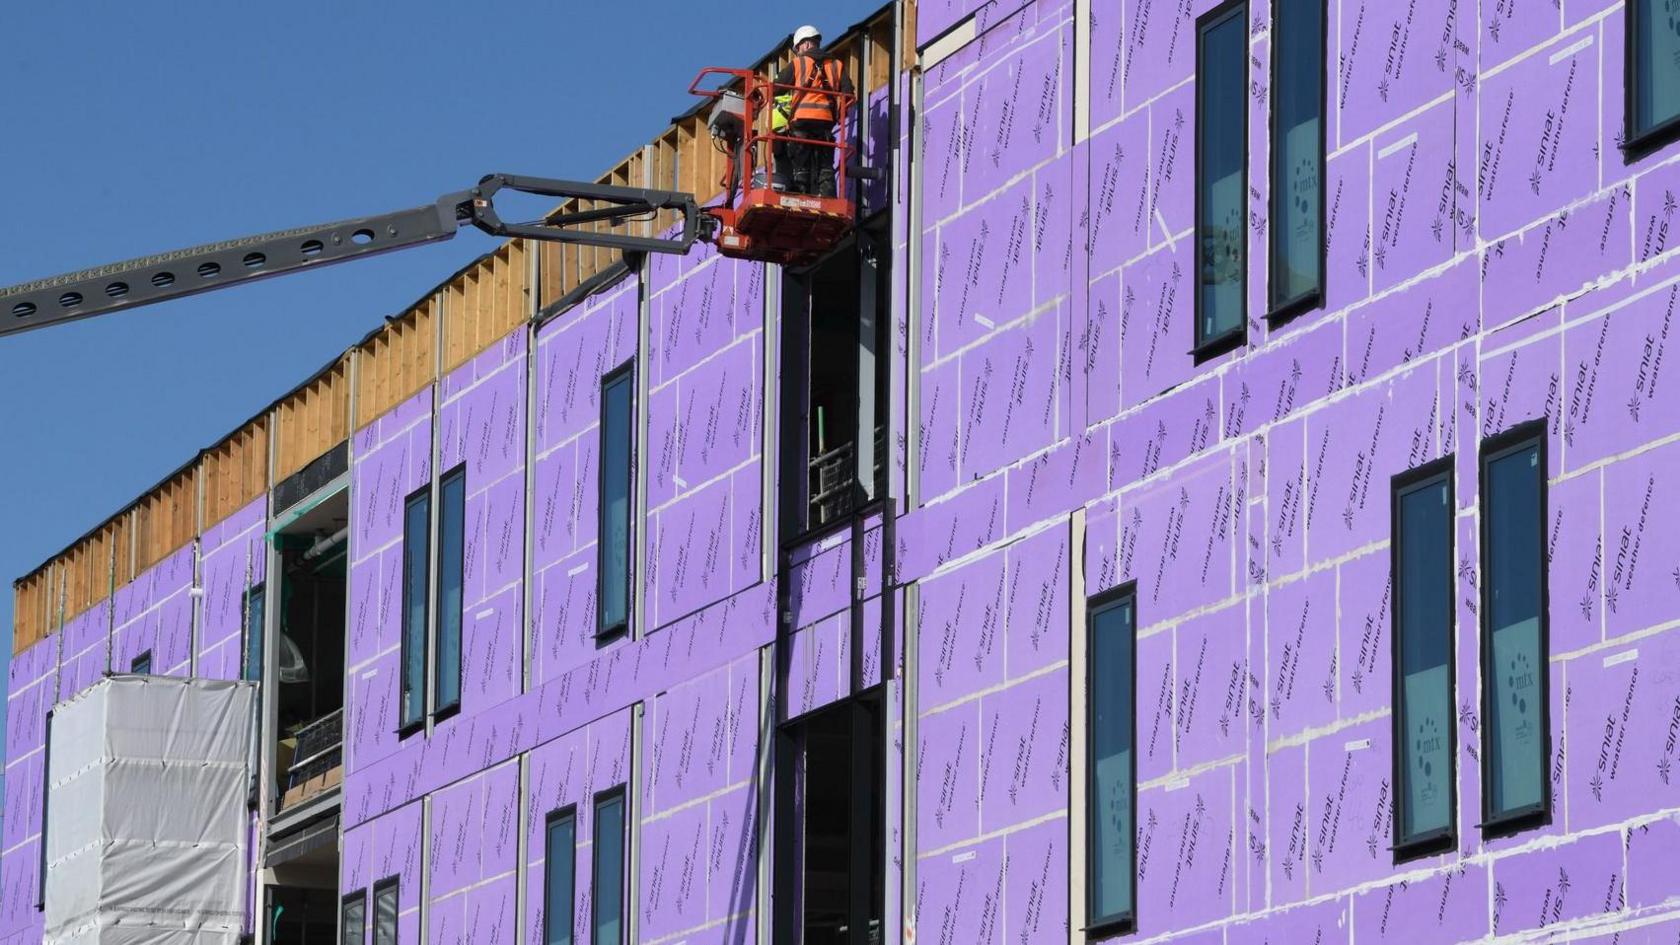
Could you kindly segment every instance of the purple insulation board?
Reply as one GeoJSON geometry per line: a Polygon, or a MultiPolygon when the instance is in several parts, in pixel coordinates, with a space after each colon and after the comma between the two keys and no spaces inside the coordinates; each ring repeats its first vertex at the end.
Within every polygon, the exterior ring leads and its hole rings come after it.
{"type": "Polygon", "coordinates": [[[267,502],[260,498],[206,530],[200,540],[202,597],[200,601],[196,676],[234,680],[242,677],[249,614],[249,592],[264,584],[267,546],[264,536],[267,502]]]}
{"type": "Polygon", "coordinates": [[[152,673],[184,676],[189,674],[192,648],[194,599],[189,592],[193,585],[197,546],[191,542],[136,577],[134,581],[117,588],[112,600],[115,611],[111,663],[112,672],[128,672],[139,657],[149,653],[152,673]]]}
{"type": "MultiPolygon", "coordinates": [[[[621,785],[628,795],[627,923],[654,945],[747,945],[786,903],[759,881],[801,869],[804,833],[782,863],[770,827],[815,811],[800,769],[779,811],[775,728],[868,690],[880,694],[884,720],[883,942],[1042,943],[1085,937],[1091,863],[1087,837],[1092,716],[1091,597],[1131,592],[1134,937],[1171,943],[1672,942],[1680,930],[1680,627],[1680,542],[1667,522],[1680,495],[1680,421],[1666,348],[1680,301],[1680,161],[1672,144],[1631,160],[1623,150],[1628,3],[1617,0],[1340,0],[1325,7],[1324,113],[1298,133],[1324,139],[1321,195],[1272,187],[1274,109],[1312,56],[1290,51],[1278,2],[1251,0],[1242,11],[1246,181],[1241,338],[1199,362],[1192,330],[1204,268],[1197,228],[1198,152],[1222,140],[1199,119],[1197,24],[1216,0],[928,0],[913,21],[921,68],[859,104],[870,166],[892,166],[892,181],[863,187],[868,210],[892,209],[885,471],[893,504],[805,541],[782,533],[784,422],[779,271],[717,254],[658,255],[570,308],[497,341],[353,436],[341,893],[400,876],[399,942],[542,941],[549,814],[575,813],[573,939],[591,935],[596,799],[621,785]],[[1490,515],[1480,459],[1489,439],[1521,427],[1540,436],[1543,513],[1522,550],[1543,574],[1545,703],[1533,702],[1545,814],[1507,833],[1481,828],[1499,719],[1483,703],[1503,681],[1483,662],[1484,630],[1529,592],[1502,569],[1513,548],[1490,515]],[[1429,629],[1445,631],[1452,832],[1428,855],[1396,858],[1396,656],[1410,643],[1393,534],[1395,478],[1438,461],[1449,479],[1429,629]],[[398,738],[405,498],[459,468],[466,475],[461,710],[398,738]],[[634,392],[629,634],[600,643],[603,380],[628,368],[634,392]],[[1273,201],[1323,220],[1320,292],[1299,311],[1267,318],[1273,287],[1273,201]]],[[[0,868],[0,945],[37,941],[45,716],[54,704],[150,649],[155,671],[233,678],[241,668],[245,592],[263,581],[264,502],[238,511],[86,612],[61,616],[8,670],[7,794],[0,868]]]]}
{"type": "Polygon", "coordinates": [[[404,507],[407,497],[431,481],[433,390],[427,388],[378,420],[358,431],[353,438],[352,495],[349,580],[351,602],[345,645],[350,704],[346,717],[344,751],[346,774],[353,775],[397,749],[404,507]]]}

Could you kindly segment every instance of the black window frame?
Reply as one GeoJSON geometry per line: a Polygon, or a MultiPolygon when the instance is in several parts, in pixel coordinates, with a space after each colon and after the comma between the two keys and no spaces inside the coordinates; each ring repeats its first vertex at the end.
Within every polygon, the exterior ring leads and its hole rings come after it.
{"type": "Polygon", "coordinates": [[[437,548],[429,550],[428,560],[435,558],[435,583],[430,589],[429,602],[436,616],[429,623],[431,631],[427,642],[431,652],[430,691],[426,700],[434,723],[460,712],[463,686],[464,644],[464,616],[466,597],[465,544],[468,525],[465,514],[467,497],[466,465],[463,461],[438,479],[436,509],[437,525],[435,529],[437,548]],[[460,486],[459,501],[461,516],[460,548],[456,552],[462,569],[457,579],[460,587],[460,599],[453,608],[446,608],[444,600],[446,585],[443,558],[447,538],[443,526],[448,487],[458,482],[460,486]],[[442,657],[442,642],[446,632],[445,617],[453,616],[455,640],[454,699],[446,703],[438,702],[446,672],[442,657]]]}
{"type": "MultiPolygon", "coordinates": [[[[568,869],[571,894],[568,899],[566,922],[568,934],[572,932],[576,916],[577,871],[576,866],[577,834],[577,805],[573,804],[550,811],[544,821],[544,856],[542,894],[543,912],[542,940],[544,945],[553,940],[554,914],[549,907],[552,866],[555,860],[555,851],[551,841],[554,827],[560,823],[569,821],[572,828],[572,845],[568,851],[568,869]]],[[[572,935],[573,945],[577,943],[572,935]]]]}
{"type": "Polygon", "coordinates": [[[1270,65],[1271,96],[1268,105],[1268,130],[1269,140],[1268,175],[1269,181],[1267,254],[1267,323],[1269,328],[1276,329],[1304,313],[1325,307],[1327,294],[1326,188],[1329,63],[1328,48],[1328,5],[1322,3],[1319,19],[1320,38],[1318,67],[1319,83],[1318,148],[1319,160],[1318,189],[1318,283],[1314,288],[1287,299],[1278,299],[1275,293],[1277,267],[1280,256],[1278,248],[1281,215],[1277,212],[1280,189],[1278,102],[1277,90],[1281,87],[1279,44],[1278,39],[1287,18],[1283,14],[1287,0],[1275,0],[1272,10],[1272,53],[1270,65]]]}
{"type": "Polygon", "coordinates": [[[43,725],[43,763],[40,783],[42,793],[39,866],[36,900],[34,904],[36,911],[44,913],[48,859],[47,851],[48,831],[48,818],[50,795],[51,739],[54,715],[54,711],[50,709],[44,714],[43,725]]]}
{"type": "MultiPolygon", "coordinates": [[[[890,307],[892,254],[889,213],[881,212],[855,228],[852,233],[818,261],[799,268],[783,267],[778,304],[780,316],[780,371],[777,528],[780,548],[785,551],[820,540],[876,515],[884,506],[890,478],[890,441],[871,451],[878,470],[867,487],[859,474],[862,461],[859,439],[863,433],[862,329],[866,323],[874,324],[874,377],[871,401],[878,415],[884,408],[890,416],[890,307]],[[827,521],[813,524],[809,478],[812,460],[810,442],[812,369],[810,351],[813,334],[813,283],[819,270],[849,253],[855,253],[859,333],[843,355],[852,383],[854,414],[852,420],[853,460],[849,468],[847,509],[827,521]]],[[[873,439],[875,416],[868,425],[873,439]]]]}
{"type": "Polygon", "coordinates": [[[1249,111],[1247,102],[1249,51],[1247,15],[1248,0],[1226,0],[1196,19],[1195,26],[1196,59],[1195,74],[1195,165],[1193,169],[1194,215],[1191,279],[1193,316],[1191,353],[1195,364],[1199,365],[1243,346],[1247,340],[1249,275],[1247,198],[1250,185],[1247,146],[1250,138],[1249,111]],[[1203,171],[1206,136],[1204,127],[1205,111],[1200,106],[1202,91],[1206,86],[1206,58],[1204,51],[1207,32],[1233,18],[1239,20],[1244,41],[1241,60],[1243,73],[1242,128],[1241,138],[1244,143],[1239,194],[1244,206],[1241,238],[1238,242],[1242,253],[1240,301],[1242,310],[1235,326],[1215,336],[1204,338],[1202,332],[1203,303],[1200,279],[1202,251],[1203,171]]]}
{"type": "Polygon", "coordinates": [[[1637,111],[1636,93],[1638,73],[1637,56],[1639,32],[1643,28],[1643,21],[1639,18],[1640,0],[1626,0],[1624,15],[1624,111],[1622,152],[1625,164],[1632,164],[1680,139],[1680,113],[1642,131],[1635,127],[1637,111]]]}
{"type": "Polygon", "coordinates": [[[1550,705],[1549,566],[1544,546],[1534,549],[1540,557],[1538,630],[1540,657],[1537,673],[1539,688],[1539,710],[1542,744],[1541,799],[1538,803],[1495,815],[1490,808],[1490,781],[1492,725],[1492,688],[1486,683],[1488,668],[1492,665],[1491,586],[1488,499],[1488,468],[1493,462],[1532,446],[1537,450],[1537,467],[1539,471],[1538,534],[1546,536],[1549,511],[1548,454],[1545,418],[1528,421],[1482,440],[1478,455],[1479,623],[1479,657],[1481,666],[1480,725],[1481,733],[1480,760],[1482,819],[1478,826],[1485,840],[1505,837],[1551,824],[1554,801],[1550,775],[1552,748],[1550,705]]]}
{"type": "Polygon", "coordinates": [[[261,682],[266,669],[263,658],[266,654],[262,650],[266,642],[266,583],[260,582],[247,589],[243,597],[243,618],[240,675],[241,680],[261,682]],[[257,675],[252,677],[252,662],[256,663],[257,675]],[[253,649],[257,654],[253,661],[253,649]],[[253,622],[253,616],[260,618],[253,622]]]}
{"type": "Polygon", "coordinates": [[[390,942],[395,943],[400,942],[400,917],[401,913],[400,892],[400,874],[395,874],[378,881],[371,887],[370,902],[373,916],[369,926],[372,945],[381,945],[380,930],[381,913],[379,903],[382,895],[389,892],[395,900],[395,906],[391,912],[392,925],[390,942]]]}
{"type": "MultiPolygon", "coordinates": [[[[789,868],[772,870],[772,940],[799,941],[804,935],[807,901],[802,889],[807,873],[795,858],[810,811],[809,802],[802,809],[795,805],[801,751],[800,737],[807,724],[821,716],[845,713],[850,727],[851,770],[868,763],[873,790],[848,792],[848,822],[866,824],[865,831],[880,830],[876,841],[885,844],[886,774],[889,737],[886,726],[884,687],[879,685],[810,710],[785,721],[775,728],[772,831],[772,864],[796,864],[789,868]],[[863,726],[871,726],[872,739],[858,738],[863,726]],[[798,903],[801,911],[788,912],[785,904],[798,903]]],[[[848,864],[848,926],[868,923],[871,912],[880,907],[885,924],[886,869],[884,856],[876,859],[871,843],[854,844],[848,864]]]]}
{"type": "Polygon", "coordinates": [[[402,575],[399,665],[398,736],[403,739],[426,728],[429,704],[428,681],[430,675],[423,661],[418,680],[420,709],[414,718],[407,718],[408,693],[412,690],[410,686],[409,667],[413,645],[418,644],[424,657],[430,645],[432,533],[432,483],[428,483],[405,497],[403,507],[403,571],[402,575]],[[415,580],[408,525],[413,507],[423,503],[425,508],[425,546],[420,557],[425,563],[425,574],[420,577],[425,583],[421,590],[422,598],[427,601],[425,623],[416,634],[412,633],[410,623],[415,580]]]}
{"type": "Polygon", "coordinates": [[[597,450],[596,623],[594,637],[597,646],[604,646],[628,635],[633,604],[636,513],[636,452],[637,404],[634,368],[636,362],[632,358],[602,377],[600,387],[597,450]],[[610,390],[621,383],[628,389],[628,436],[625,489],[627,498],[625,563],[624,572],[624,620],[606,624],[606,562],[608,525],[606,468],[608,396],[610,390]]]}
{"type": "Polygon", "coordinates": [[[368,936],[367,913],[368,896],[365,886],[341,897],[340,902],[338,930],[339,945],[366,945],[368,936]],[[349,911],[352,906],[359,906],[361,911],[359,919],[361,926],[360,936],[353,940],[348,937],[347,921],[349,917],[349,911]]]}
{"type": "Polygon", "coordinates": [[[612,803],[618,803],[621,817],[618,872],[619,906],[618,916],[619,928],[618,941],[609,945],[625,945],[627,914],[626,908],[627,872],[629,864],[629,833],[631,825],[627,784],[620,784],[594,794],[592,801],[591,865],[590,926],[589,945],[600,945],[600,923],[602,916],[599,910],[602,871],[601,838],[604,834],[601,828],[601,812],[603,807],[612,803]]]}
{"type": "Polygon", "coordinates": [[[1402,774],[1406,763],[1401,749],[1407,726],[1403,668],[1402,520],[1401,509],[1403,497],[1440,483],[1446,486],[1449,548],[1443,562],[1448,589],[1448,648],[1447,677],[1450,708],[1456,704],[1457,652],[1457,619],[1455,601],[1457,525],[1454,458],[1450,455],[1395,475],[1391,481],[1390,599],[1391,609],[1391,767],[1394,802],[1392,806],[1392,849],[1395,865],[1451,850],[1456,846],[1458,801],[1457,760],[1458,747],[1456,717],[1447,725],[1448,751],[1449,822],[1448,826],[1409,837],[1401,835],[1407,792],[1402,774]]]}
{"type": "Polygon", "coordinates": [[[1138,670],[1136,657],[1138,620],[1137,587],[1135,579],[1088,598],[1086,609],[1086,692],[1085,721],[1087,735],[1085,749],[1086,760],[1085,901],[1085,933],[1089,940],[1136,932],[1137,918],[1138,855],[1136,839],[1137,811],[1137,734],[1138,670]],[[1096,666],[1090,655],[1095,651],[1097,617],[1120,606],[1129,601],[1132,609],[1132,627],[1128,637],[1132,674],[1130,718],[1132,729],[1130,812],[1129,820],[1134,829],[1129,875],[1131,910],[1104,916],[1093,915],[1096,898],[1093,887],[1097,873],[1093,859],[1097,847],[1096,784],[1096,701],[1093,696],[1096,666]]]}
{"type": "Polygon", "coordinates": [[[130,662],[130,674],[139,675],[153,675],[153,650],[148,648],[133,657],[130,662]]]}

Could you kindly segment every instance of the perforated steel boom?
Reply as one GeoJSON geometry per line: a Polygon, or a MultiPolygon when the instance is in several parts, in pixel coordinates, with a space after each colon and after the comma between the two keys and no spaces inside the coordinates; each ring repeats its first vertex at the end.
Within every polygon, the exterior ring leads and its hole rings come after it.
{"type": "Polygon", "coordinates": [[[717,226],[715,218],[701,211],[691,194],[496,173],[483,178],[475,188],[445,195],[429,206],[214,243],[92,268],[0,289],[0,337],[281,275],[453,238],[462,223],[469,223],[491,235],[613,248],[628,252],[686,253],[697,240],[711,239],[717,226]],[[504,222],[496,212],[493,196],[502,190],[590,202],[593,208],[554,214],[535,222],[504,222]],[[582,224],[624,222],[665,210],[676,210],[682,217],[679,228],[665,237],[579,230],[582,224]]]}

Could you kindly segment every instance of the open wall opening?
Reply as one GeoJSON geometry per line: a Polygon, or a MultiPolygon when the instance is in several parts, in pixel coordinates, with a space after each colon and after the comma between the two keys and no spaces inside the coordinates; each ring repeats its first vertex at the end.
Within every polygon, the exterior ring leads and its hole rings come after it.
{"type": "Polygon", "coordinates": [[[890,245],[888,222],[883,218],[864,226],[824,260],[804,270],[784,271],[782,295],[782,534],[790,538],[837,523],[885,494],[886,413],[890,245]]]}
{"type": "Polygon", "coordinates": [[[341,781],[347,576],[348,494],[342,490],[308,509],[283,527],[274,540],[279,559],[278,580],[269,580],[270,597],[266,605],[275,634],[265,696],[273,702],[274,810],[287,810],[335,789],[341,781]]]}
{"type": "Polygon", "coordinates": [[[879,690],[840,702],[782,726],[778,741],[776,838],[775,941],[813,945],[878,945],[882,937],[885,899],[884,780],[885,741],[879,690]]]}

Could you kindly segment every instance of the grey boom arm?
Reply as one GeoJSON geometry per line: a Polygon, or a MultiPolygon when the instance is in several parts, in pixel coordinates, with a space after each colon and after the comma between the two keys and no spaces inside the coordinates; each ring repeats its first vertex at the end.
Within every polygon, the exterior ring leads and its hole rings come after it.
{"type": "Polygon", "coordinates": [[[696,241],[713,237],[717,220],[701,211],[692,194],[491,173],[474,188],[445,195],[432,204],[406,210],[220,242],[102,266],[0,289],[0,337],[290,273],[453,238],[462,223],[469,223],[494,236],[605,247],[630,252],[686,253],[696,241]],[[539,222],[506,223],[495,213],[494,194],[503,190],[597,203],[594,208],[550,215],[539,222]],[[681,227],[667,236],[643,236],[578,229],[583,223],[620,223],[663,210],[679,211],[681,227]]]}

